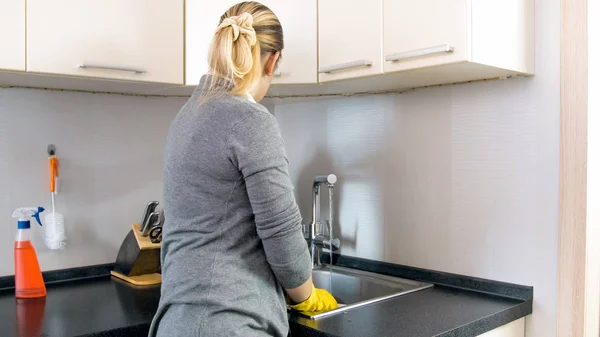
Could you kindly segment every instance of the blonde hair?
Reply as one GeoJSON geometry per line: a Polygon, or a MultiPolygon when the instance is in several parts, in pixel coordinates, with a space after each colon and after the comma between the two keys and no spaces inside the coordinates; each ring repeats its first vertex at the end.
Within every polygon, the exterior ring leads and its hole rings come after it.
{"type": "Polygon", "coordinates": [[[228,92],[235,95],[245,95],[256,85],[263,73],[262,58],[266,55],[283,51],[283,33],[280,21],[274,13],[265,5],[252,1],[247,1],[233,6],[222,15],[220,23],[215,32],[208,56],[210,80],[204,85],[205,97],[204,101],[223,93],[228,92]]]}

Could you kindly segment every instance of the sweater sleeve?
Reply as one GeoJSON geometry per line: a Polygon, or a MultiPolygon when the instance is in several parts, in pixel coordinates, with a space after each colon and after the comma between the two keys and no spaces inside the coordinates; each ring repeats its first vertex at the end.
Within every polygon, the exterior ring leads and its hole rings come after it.
{"type": "Polygon", "coordinates": [[[287,289],[296,288],[308,280],[311,272],[312,265],[306,242],[302,233],[301,224],[302,219],[293,192],[293,186],[289,175],[288,162],[282,138],[275,118],[265,112],[253,114],[240,122],[232,129],[228,142],[228,148],[230,159],[238,168],[242,174],[250,201],[258,234],[262,242],[267,260],[280,284],[287,289]]]}

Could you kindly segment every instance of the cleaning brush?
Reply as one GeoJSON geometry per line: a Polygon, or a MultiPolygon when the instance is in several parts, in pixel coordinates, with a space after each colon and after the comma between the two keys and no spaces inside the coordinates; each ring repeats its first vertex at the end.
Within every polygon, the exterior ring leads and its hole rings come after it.
{"type": "Polygon", "coordinates": [[[64,218],[62,214],[56,212],[55,205],[55,198],[57,191],[56,181],[58,177],[58,160],[56,157],[56,149],[54,145],[50,144],[47,149],[48,157],[49,155],[50,177],[50,188],[52,204],[52,212],[45,216],[45,231],[46,229],[45,243],[48,248],[52,250],[62,249],[64,248],[66,239],[64,218]]]}

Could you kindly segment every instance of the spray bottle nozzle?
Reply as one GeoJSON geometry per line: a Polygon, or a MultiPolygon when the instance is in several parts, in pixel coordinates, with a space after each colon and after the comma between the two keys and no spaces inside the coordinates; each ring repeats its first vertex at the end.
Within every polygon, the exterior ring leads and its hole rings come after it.
{"type": "Polygon", "coordinates": [[[30,207],[26,207],[24,208],[19,208],[14,211],[12,215],[12,217],[17,218],[19,218],[19,222],[24,221],[28,221],[30,217],[33,217],[40,226],[42,226],[39,213],[43,212],[45,209],[42,207],[36,207],[38,208],[30,207]]]}

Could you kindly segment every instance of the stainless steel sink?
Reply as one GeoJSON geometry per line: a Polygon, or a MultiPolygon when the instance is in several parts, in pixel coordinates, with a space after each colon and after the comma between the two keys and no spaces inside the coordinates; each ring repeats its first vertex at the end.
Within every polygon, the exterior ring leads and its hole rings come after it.
{"type": "Polygon", "coordinates": [[[333,315],[367,305],[400,296],[432,287],[434,285],[405,279],[340,267],[324,265],[322,269],[313,270],[312,275],[315,287],[328,290],[336,299],[341,306],[337,309],[313,315],[304,315],[313,319],[317,319],[333,315]]]}

